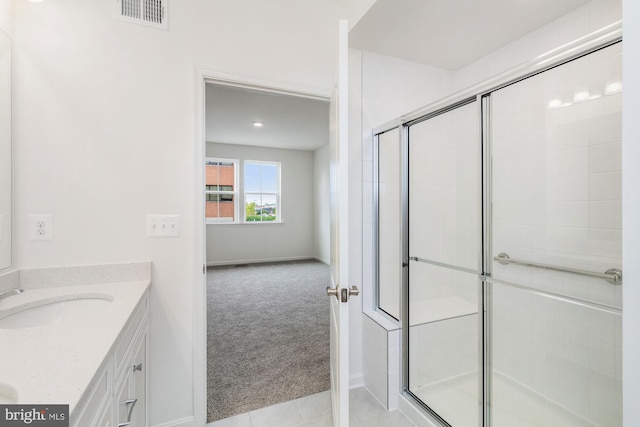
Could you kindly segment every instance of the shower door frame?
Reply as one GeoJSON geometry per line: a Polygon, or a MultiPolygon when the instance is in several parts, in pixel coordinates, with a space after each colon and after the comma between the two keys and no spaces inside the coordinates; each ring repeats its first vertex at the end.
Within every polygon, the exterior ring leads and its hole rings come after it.
{"type": "MultiPolygon", "coordinates": [[[[455,101],[446,106],[402,123],[401,134],[402,160],[401,176],[402,188],[401,192],[402,198],[401,231],[402,239],[402,304],[401,317],[403,356],[402,370],[403,374],[403,394],[409,397],[429,414],[432,420],[446,427],[452,427],[444,418],[409,390],[409,367],[410,347],[409,330],[410,326],[409,317],[409,306],[410,302],[409,287],[409,268],[410,264],[409,243],[409,155],[409,135],[410,127],[475,103],[476,108],[480,108],[481,95],[472,95],[455,101]]],[[[478,320],[480,324],[478,342],[479,350],[478,354],[483,356],[479,358],[480,367],[478,380],[479,396],[484,396],[483,389],[485,382],[482,377],[487,370],[483,369],[485,362],[483,343],[483,338],[485,330],[483,305],[485,288],[483,254],[478,258],[478,271],[471,271],[459,266],[441,264],[434,261],[429,264],[465,273],[478,274],[478,314],[483,313],[478,320]]],[[[483,227],[482,207],[479,208],[480,218],[478,218],[478,250],[481,255],[484,240],[482,231],[483,227]]],[[[478,179],[478,202],[484,205],[483,190],[483,179],[478,179]]],[[[484,417],[484,409],[487,405],[481,404],[479,408],[479,419],[484,417]]],[[[481,166],[483,159],[482,147],[478,152],[478,161],[481,166]]],[[[481,175],[485,172],[482,166],[479,170],[481,175]]],[[[477,116],[482,120],[483,116],[477,116]]]]}
{"type": "MultiPolygon", "coordinates": [[[[409,177],[408,173],[409,151],[409,126],[445,113],[472,102],[477,102],[480,110],[480,169],[479,184],[480,188],[479,255],[480,271],[478,277],[478,313],[483,315],[479,318],[478,339],[479,353],[478,368],[479,407],[478,427],[491,427],[490,399],[491,345],[490,291],[492,255],[491,248],[492,215],[491,208],[491,179],[490,96],[493,92],[618,43],[622,41],[622,22],[620,21],[537,57],[531,61],[423,108],[372,129],[374,160],[376,155],[378,135],[396,128],[400,130],[401,162],[401,229],[402,273],[400,322],[402,330],[402,377],[400,395],[410,403],[423,409],[426,416],[434,423],[451,427],[443,418],[430,408],[409,390],[409,277],[408,271],[409,259],[409,177]]],[[[377,183],[374,179],[374,231],[379,227],[377,213],[378,204],[377,183]]],[[[374,261],[374,280],[377,293],[379,263],[374,261]]],[[[374,260],[379,252],[377,233],[374,233],[374,260]]],[[[376,297],[374,310],[380,310],[376,297]]],[[[377,176],[374,165],[374,178],[377,176]]]]}

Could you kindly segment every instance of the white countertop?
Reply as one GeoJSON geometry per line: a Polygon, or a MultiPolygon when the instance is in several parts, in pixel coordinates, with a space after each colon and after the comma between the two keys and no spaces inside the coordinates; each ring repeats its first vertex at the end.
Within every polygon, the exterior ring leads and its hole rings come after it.
{"type": "Polygon", "coordinates": [[[0,329],[0,388],[6,384],[17,391],[18,403],[39,404],[69,404],[71,413],[103,363],[132,313],[150,285],[149,279],[136,281],[34,289],[26,289],[24,293],[0,301],[0,314],[18,306],[46,298],[54,298],[74,294],[104,296],[111,296],[113,301],[95,305],[95,309],[70,309],[62,318],[51,324],[18,329],[0,329]]]}

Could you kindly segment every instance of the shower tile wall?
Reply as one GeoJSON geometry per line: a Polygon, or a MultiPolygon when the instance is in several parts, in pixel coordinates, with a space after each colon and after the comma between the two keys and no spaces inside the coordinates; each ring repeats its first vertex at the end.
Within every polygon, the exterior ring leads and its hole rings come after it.
{"type": "Polygon", "coordinates": [[[369,318],[365,317],[363,320],[363,341],[369,343],[368,349],[365,351],[366,356],[363,361],[363,369],[365,386],[369,391],[383,406],[387,407],[387,399],[388,385],[386,375],[380,375],[380,373],[386,373],[388,361],[387,352],[387,331],[369,318]]]}
{"type": "MultiPolygon", "coordinates": [[[[617,45],[497,92],[492,97],[493,135],[493,252],[506,252],[521,259],[571,266],[575,268],[602,271],[621,264],[621,87],[621,45],[617,45]],[[580,101],[573,101],[582,97],[590,98],[580,101]]],[[[494,273],[506,280],[517,279],[534,286],[544,280],[546,289],[608,304],[620,305],[620,287],[614,288],[599,279],[588,280],[572,275],[559,276],[544,270],[532,270],[523,278],[520,269],[494,264],[494,273]]]]}
{"type": "MultiPolygon", "coordinates": [[[[494,93],[492,97],[493,137],[493,255],[506,251],[512,258],[591,271],[603,272],[612,267],[621,268],[621,43],[494,93]]],[[[621,314],[615,310],[601,310],[581,304],[545,297],[501,284],[494,284],[492,289],[494,393],[493,402],[496,415],[494,426],[512,426],[516,418],[524,425],[578,425],[621,426],[621,314]],[[525,391],[532,397],[514,402],[513,397],[525,391]]],[[[621,287],[600,279],[494,262],[492,276],[500,280],[621,309],[621,287]]]]}
{"type": "MultiPolygon", "coordinates": [[[[409,195],[410,211],[410,244],[412,255],[443,263],[475,270],[479,267],[478,247],[479,208],[479,176],[480,148],[478,128],[479,118],[477,103],[473,103],[415,125],[410,127],[410,151],[409,155],[410,191],[409,195]]],[[[443,281],[443,286],[448,287],[448,283],[443,281]]],[[[422,299],[414,294],[412,298],[422,299]]]]}

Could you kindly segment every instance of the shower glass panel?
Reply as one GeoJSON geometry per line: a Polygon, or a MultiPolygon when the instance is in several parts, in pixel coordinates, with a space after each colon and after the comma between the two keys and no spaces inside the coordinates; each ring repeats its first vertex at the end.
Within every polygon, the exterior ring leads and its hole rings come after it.
{"type": "Polygon", "coordinates": [[[377,135],[377,147],[375,159],[377,163],[377,190],[377,229],[378,251],[377,267],[378,277],[378,308],[397,319],[400,320],[400,291],[402,278],[401,265],[401,190],[401,150],[399,129],[396,128],[377,135]]]}
{"type": "Polygon", "coordinates": [[[479,401],[478,348],[479,241],[480,207],[480,147],[478,102],[473,101],[412,125],[408,129],[409,206],[408,219],[409,235],[408,314],[409,322],[408,387],[410,392],[430,409],[434,415],[454,426],[478,426],[479,401]]]}
{"type": "MultiPolygon", "coordinates": [[[[492,184],[491,257],[503,253],[516,260],[600,273],[622,266],[621,234],[621,42],[494,92],[490,95],[492,184]]],[[[491,427],[543,426],[622,426],[621,286],[600,278],[529,266],[493,261],[491,265],[491,427]]]]}

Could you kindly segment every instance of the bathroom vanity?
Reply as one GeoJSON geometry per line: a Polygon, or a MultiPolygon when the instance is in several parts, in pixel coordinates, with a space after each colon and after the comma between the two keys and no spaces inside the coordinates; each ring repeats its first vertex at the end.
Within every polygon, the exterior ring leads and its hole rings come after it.
{"type": "Polygon", "coordinates": [[[0,366],[15,366],[15,369],[0,369],[0,402],[22,404],[69,404],[70,426],[75,427],[148,426],[148,346],[150,263],[28,270],[16,271],[0,278],[0,290],[21,287],[25,292],[0,300],[0,366]]]}

